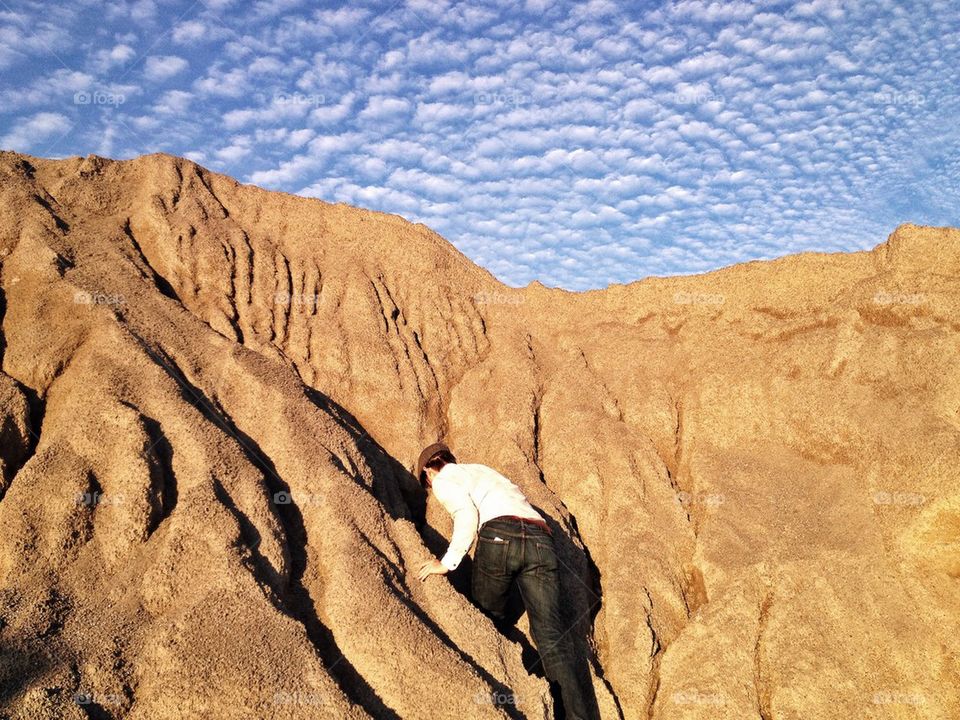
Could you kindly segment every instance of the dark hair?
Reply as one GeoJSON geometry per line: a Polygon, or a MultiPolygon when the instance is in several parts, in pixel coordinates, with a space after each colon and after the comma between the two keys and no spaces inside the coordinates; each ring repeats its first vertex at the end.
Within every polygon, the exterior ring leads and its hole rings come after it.
{"type": "Polygon", "coordinates": [[[424,466],[424,471],[421,478],[421,482],[425,484],[426,480],[426,469],[429,468],[439,471],[448,463],[456,464],[456,459],[453,454],[447,451],[440,451],[432,457],[424,466]]]}

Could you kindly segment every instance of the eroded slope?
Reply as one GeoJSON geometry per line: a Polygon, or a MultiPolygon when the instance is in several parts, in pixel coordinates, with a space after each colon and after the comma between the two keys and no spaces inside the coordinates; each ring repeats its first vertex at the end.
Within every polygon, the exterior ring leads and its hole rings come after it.
{"type": "Polygon", "coordinates": [[[448,582],[410,583],[408,569],[443,546],[448,519],[422,499],[405,468],[423,444],[444,435],[462,457],[494,465],[515,479],[562,530],[569,619],[590,647],[603,717],[710,718],[954,717],[959,713],[960,657],[954,632],[960,552],[958,325],[960,233],[906,225],[871,253],[796,256],[691,278],[656,279],[584,294],[504,287],[430,231],[390,216],[262,191],[163,155],[116,163],[96,158],[48,161],[2,156],[3,345],[0,543],[2,706],[25,716],[85,716],[71,695],[90,691],[97,712],[116,717],[543,716],[552,707],[545,683],[521,665],[521,644],[502,637],[448,582]],[[485,701],[491,690],[518,700],[498,708],[485,701]]]}

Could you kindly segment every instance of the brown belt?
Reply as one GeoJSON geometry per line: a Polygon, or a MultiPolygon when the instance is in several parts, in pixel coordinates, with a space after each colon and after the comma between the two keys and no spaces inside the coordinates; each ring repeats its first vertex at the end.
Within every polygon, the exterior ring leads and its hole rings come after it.
{"type": "Polygon", "coordinates": [[[499,516],[487,521],[488,522],[503,521],[519,521],[533,524],[540,527],[548,533],[552,535],[552,531],[545,521],[538,519],[529,518],[517,516],[508,515],[506,516],[499,516]]]}

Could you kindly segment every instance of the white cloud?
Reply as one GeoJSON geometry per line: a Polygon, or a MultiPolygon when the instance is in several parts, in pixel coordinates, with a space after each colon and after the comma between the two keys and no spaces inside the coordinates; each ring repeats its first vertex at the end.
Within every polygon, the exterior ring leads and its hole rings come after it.
{"type": "Polygon", "coordinates": [[[316,132],[309,128],[302,128],[302,129],[291,131],[287,136],[284,142],[288,147],[295,148],[301,147],[313,138],[316,132]]]}
{"type": "Polygon", "coordinates": [[[846,53],[837,51],[826,54],[826,60],[834,67],[844,72],[851,72],[857,70],[859,65],[849,57],[846,53]]]}
{"type": "Polygon", "coordinates": [[[194,88],[203,95],[236,98],[252,93],[256,86],[249,83],[245,72],[241,67],[225,71],[220,67],[215,67],[210,70],[208,75],[195,81],[194,88]]]}
{"type": "Polygon", "coordinates": [[[134,20],[140,22],[145,22],[150,20],[156,15],[157,9],[154,0],[136,0],[129,7],[130,17],[134,20]]]}
{"type": "Polygon", "coordinates": [[[188,61],[181,57],[177,56],[149,56],[146,60],[144,73],[147,78],[154,81],[163,81],[171,78],[185,71],[189,66],[188,61]]]}
{"type": "Polygon", "coordinates": [[[668,6],[669,11],[680,18],[691,19],[696,21],[710,23],[723,21],[742,20],[750,17],[757,12],[757,6],[749,2],[731,1],[721,2],[717,0],[706,2],[699,0],[681,0],[668,6]]]}
{"type": "Polygon", "coordinates": [[[654,85],[671,85],[680,80],[681,76],[680,72],[672,67],[664,66],[661,66],[652,68],[644,73],[646,81],[654,85]]]}
{"type": "Polygon", "coordinates": [[[248,70],[251,74],[265,75],[268,74],[276,74],[282,72],[286,66],[280,59],[270,56],[262,56],[257,58],[249,65],[248,70]]]}
{"type": "Polygon", "coordinates": [[[99,144],[96,150],[96,154],[101,156],[108,157],[113,156],[115,143],[118,132],[115,124],[109,123],[102,134],[99,144]]]}
{"type": "Polygon", "coordinates": [[[456,197],[462,190],[462,184],[453,178],[440,176],[415,169],[397,169],[389,176],[387,183],[397,189],[416,188],[429,196],[456,197]]]}
{"type": "Polygon", "coordinates": [[[136,51],[129,45],[121,42],[110,49],[105,49],[97,51],[93,56],[92,60],[94,66],[98,72],[106,72],[111,68],[117,66],[121,66],[125,64],[136,57],[136,51]]]}
{"type": "Polygon", "coordinates": [[[89,98],[96,92],[99,99],[104,99],[103,105],[113,105],[113,102],[105,102],[108,95],[112,100],[122,95],[124,99],[134,96],[139,90],[137,86],[102,82],[97,80],[95,76],[88,73],[65,69],[58,69],[47,75],[42,75],[34,79],[32,83],[24,87],[0,91],[0,107],[8,112],[42,106],[57,108],[79,104],[84,104],[84,97],[89,98]]]}
{"type": "Polygon", "coordinates": [[[11,127],[10,131],[0,139],[0,146],[7,149],[24,152],[37,149],[38,145],[65,133],[72,128],[72,124],[64,114],[49,112],[41,112],[26,118],[17,120],[11,127]]]}
{"type": "Polygon", "coordinates": [[[334,105],[324,104],[313,109],[310,114],[311,121],[318,124],[332,124],[343,120],[350,116],[357,96],[353,93],[349,93],[342,97],[334,105]]]}
{"type": "Polygon", "coordinates": [[[249,144],[239,143],[234,143],[216,151],[215,155],[220,160],[224,162],[235,162],[248,156],[251,152],[251,148],[249,144]]]}
{"type": "Polygon", "coordinates": [[[32,56],[48,55],[51,48],[59,48],[64,52],[75,44],[67,29],[50,22],[49,18],[36,18],[18,13],[12,13],[8,11],[0,22],[0,67],[6,67],[32,56]]]}
{"type": "Polygon", "coordinates": [[[411,110],[411,105],[410,101],[403,98],[385,96],[381,95],[374,95],[368,101],[367,105],[359,114],[359,120],[381,120],[396,117],[407,113],[411,110]]]}
{"type": "Polygon", "coordinates": [[[164,93],[158,99],[152,108],[154,112],[162,114],[177,115],[182,115],[188,113],[194,108],[195,96],[190,92],[179,90],[171,90],[164,93]]]}
{"type": "Polygon", "coordinates": [[[304,155],[300,155],[283,162],[276,169],[256,171],[249,176],[249,182],[262,186],[277,188],[300,180],[308,173],[322,167],[322,159],[304,155]]]}
{"type": "Polygon", "coordinates": [[[257,171],[248,176],[251,182],[269,187],[278,187],[301,180],[307,173],[317,171],[323,167],[331,156],[348,148],[354,147],[361,138],[355,132],[342,135],[328,135],[315,137],[308,143],[307,151],[281,163],[276,169],[257,171]]]}
{"type": "Polygon", "coordinates": [[[336,9],[320,10],[314,11],[314,19],[319,23],[326,27],[336,30],[351,30],[361,26],[370,15],[370,11],[364,8],[358,8],[342,7],[336,9]]]}
{"type": "Polygon", "coordinates": [[[175,43],[182,44],[194,43],[203,39],[209,35],[209,27],[203,22],[199,20],[187,20],[177,24],[172,31],[172,38],[175,43]]]}

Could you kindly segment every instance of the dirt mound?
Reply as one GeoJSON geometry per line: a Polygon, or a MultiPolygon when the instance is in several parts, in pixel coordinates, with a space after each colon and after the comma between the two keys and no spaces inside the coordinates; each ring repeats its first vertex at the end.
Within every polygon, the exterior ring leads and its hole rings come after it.
{"type": "Polygon", "coordinates": [[[95,157],[50,161],[3,152],[0,156],[0,355],[0,718],[414,718],[551,717],[554,705],[521,621],[513,637],[503,637],[465,596],[470,563],[447,579],[416,582],[411,569],[444,548],[450,520],[420,492],[409,470],[421,446],[444,436],[461,459],[490,464],[516,480],[561,533],[568,620],[591,661],[603,718],[948,718],[960,716],[960,468],[960,230],[903,226],[870,253],[799,255],[694,277],[655,279],[579,294],[543,288],[508,289],[427,228],[393,216],[246,187],[185,160],[157,154],[119,163],[95,157]]]}

